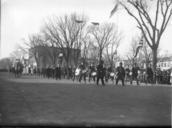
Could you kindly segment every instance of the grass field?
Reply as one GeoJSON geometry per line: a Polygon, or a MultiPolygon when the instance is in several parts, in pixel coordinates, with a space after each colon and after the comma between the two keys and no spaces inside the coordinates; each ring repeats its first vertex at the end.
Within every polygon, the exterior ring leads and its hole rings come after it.
{"type": "Polygon", "coordinates": [[[67,81],[55,82],[52,80],[42,79],[38,79],[31,77],[23,77],[19,79],[10,78],[7,75],[3,78],[1,73],[0,86],[0,92],[1,98],[0,102],[1,106],[0,119],[1,125],[69,125],[97,125],[134,126],[171,126],[171,87],[167,86],[127,86],[123,87],[119,85],[118,86],[110,84],[104,87],[93,84],[80,84],[67,81]]]}

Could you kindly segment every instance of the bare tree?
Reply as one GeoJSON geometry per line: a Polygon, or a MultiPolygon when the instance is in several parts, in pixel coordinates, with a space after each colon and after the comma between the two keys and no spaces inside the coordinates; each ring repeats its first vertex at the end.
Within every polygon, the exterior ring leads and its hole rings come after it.
{"type": "Polygon", "coordinates": [[[88,54],[87,54],[89,59],[93,60],[94,64],[95,63],[99,60],[98,59],[99,48],[93,44],[92,39],[89,43],[88,50],[88,54]]]}
{"type": "Polygon", "coordinates": [[[39,34],[31,34],[33,35],[29,35],[28,40],[29,41],[23,40],[25,44],[28,51],[28,53],[30,57],[34,57],[38,67],[40,66],[40,58],[42,55],[45,59],[45,55],[47,54],[47,51],[44,51],[44,55],[43,53],[41,54],[39,50],[39,47],[42,46],[46,48],[47,45],[43,38],[43,36],[39,34]]]}
{"type": "Polygon", "coordinates": [[[21,59],[23,55],[24,54],[20,51],[22,50],[17,49],[15,50],[14,51],[10,53],[10,56],[13,60],[17,59],[21,59]]]}
{"type": "Polygon", "coordinates": [[[66,15],[62,17],[54,17],[53,19],[49,19],[42,30],[47,40],[49,40],[53,46],[55,46],[61,49],[64,58],[66,62],[67,74],[69,74],[68,68],[70,64],[70,59],[71,49],[80,49],[81,45],[81,41],[77,39],[79,39],[82,33],[82,29],[83,29],[86,23],[86,19],[84,15],[80,16],[79,16],[75,14],[68,15],[66,15]],[[78,19],[82,21],[84,21],[79,24],[76,22],[78,19]]]}
{"type": "Polygon", "coordinates": [[[81,37],[81,55],[84,62],[85,63],[87,62],[85,61],[89,58],[90,54],[91,51],[93,47],[91,46],[93,46],[92,43],[93,43],[91,38],[89,34],[89,29],[88,31],[89,27],[87,27],[83,35],[83,37],[81,37]]]}
{"type": "Polygon", "coordinates": [[[137,38],[133,38],[132,41],[132,42],[130,46],[129,52],[127,53],[127,57],[129,61],[129,64],[132,65],[135,61],[135,57],[136,51],[138,44],[138,39],[137,38]]]}
{"type": "MultiPolygon", "coordinates": [[[[132,39],[132,43],[130,49],[130,51],[127,55],[128,60],[130,61],[129,64],[133,64],[136,60],[139,64],[140,65],[144,66],[142,65],[145,64],[146,64],[146,68],[148,65],[152,60],[152,51],[146,42],[143,37],[137,37],[139,38],[134,38],[132,39]],[[137,49],[138,47],[139,42],[142,42],[143,44],[140,48],[139,50],[137,49]],[[138,53],[136,57],[136,54],[137,50],[138,50],[138,53]]],[[[159,53],[158,51],[157,53],[159,53]]]]}
{"type": "Polygon", "coordinates": [[[114,24],[106,23],[104,24],[103,24],[99,26],[91,26],[89,32],[91,33],[93,41],[94,41],[94,45],[98,48],[99,52],[99,60],[102,60],[102,55],[104,51],[105,48],[109,46],[108,45],[114,41],[116,37],[114,29],[115,29],[115,28],[114,24]]]}
{"type": "Polygon", "coordinates": [[[106,58],[108,62],[111,66],[112,68],[114,66],[114,62],[117,58],[117,50],[120,44],[121,40],[121,32],[120,34],[117,28],[116,28],[114,32],[112,43],[111,41],[108,46],[106,48],[106,53],[104,54],[104,58],[106,58]]]}
{"type": "Polygon", "coordinates": [[[141,31],[149,47],[151,48],[153,56],[153,68],[154,72],[156,70],[157,58],[157,50],[159,46],[160,41],[163,34],[166,29],[171,17],[172,13],[172,0],[158,0],[154,1],[142,0],[129,0],[125,3],[121,1],[120,3],[125,9],[130,16],[134,18],[138,25],[138,27],[141,31]],[[152,2],[156,6],[154,10],[152,7],[153,14],[156,16],[151,16],[151,14],[148,9],[149,9],[149,5],[152,5],[152,2]],[[134,8],[135,12],[131,10],[133,10],[134,8]],[[130,8],[131,6],[132,8],[132,9],[130,8]]]}
{"type": "Polygon", "coordinates": [[[145,62],[146,66],[146,68],[151,61],[152,59],[152,52],[150,48],[147,44],[148,43],[143,43],[143,46],[141,50],[139,55],[140,57],[143,61],[141,62],[145,62]]]}
{"type": "Polygon", "coordinates": [[[19,44],[17,44],[15,48],[15,50],[10,53],[10,59],[11,57],[12,61],[15,61],[17,59],[23,59],[28,53],[28,49],[26,47],[19,44]]]}

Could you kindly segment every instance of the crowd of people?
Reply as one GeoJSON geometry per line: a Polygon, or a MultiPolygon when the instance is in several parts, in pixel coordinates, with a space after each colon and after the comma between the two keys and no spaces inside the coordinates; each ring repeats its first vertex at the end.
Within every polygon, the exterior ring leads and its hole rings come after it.
{"type": "Polygon", "coordinates": [[[111,66],[106,67],[103,61],[100,61],[98,65],[91,64],[88,66],[84,65],[84,63],[82,63],[76,67],[73,67],[69,66],[68,69],[62,67],[58,64],[56,67],[52,66],[48,66],[45,68],[38,68],[29,66],[23,68],[23,74],[32,75],[36,75],[40,77],[48,78],[48,79],[52,78],[57,80],[64,79],[70,79],[74,81],[76,80],[80,82],[82,81],[86,82],[88,79],[88,82],[93,81],[98,85],[100,79],[103,86],[110,80],[114,83],[114,81],[115,81],[117,85],[120,79],[121,80],[123,87],[127,81],[128,82],[132,85],[134,80],[139,86],[140,82],[153,84],[154,83],[165,84],[171,84],[171,70],[163,71],[161,71],[158,67],[156,71],[154,73],[150,64],[146,69],[141,69],[136,62],[135,64],[134,62],[133,66],[129,66],[129,65],[124,68],[122,61],[116,69],[111,66]]]}

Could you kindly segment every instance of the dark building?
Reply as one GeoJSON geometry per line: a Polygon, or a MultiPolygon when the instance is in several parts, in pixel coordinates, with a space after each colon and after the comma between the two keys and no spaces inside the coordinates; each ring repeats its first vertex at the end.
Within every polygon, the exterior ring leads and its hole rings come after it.
{"type": "Polygon", "coordinates": [[[55,65],[59,64],[63,67],[67,66],[66,58],[67,52],[68,51],[69,51],[68,56],[69,54],[68,59],[69,57],[68,61],[68,65],[71,66],[76,66],[78,63],[81,57],[81,56],[80,52],[81,53],[79,49],[71,49],[71,48],[69,49],[65,48],[63,49],[56,47],[41,46],[37,46],[35,47],[30,49],[29,52],[29,62],[32,66],[33,63],[36,63],[38,67],[43,68],[41,67],[53,66],[57,66],[55,65]]]}
{"type": "Polygon", "coordinates": [[[172,69],[172,56],[167,56],[169,57],[164,57],[158,58],[159,61],[157,63],[157,67],[161,69],[161,70],[165,70],[172,69]]]}

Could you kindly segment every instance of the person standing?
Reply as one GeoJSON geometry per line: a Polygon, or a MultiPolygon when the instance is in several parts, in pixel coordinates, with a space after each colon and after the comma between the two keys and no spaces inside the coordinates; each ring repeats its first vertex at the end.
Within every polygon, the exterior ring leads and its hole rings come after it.
{"type": "Polygon", "coordinates": [[[157,68],[156,71],[156,81],[159,85],[162,81],[162,77],[160,76],[162,76],[162,72],[160,68],[157,68]]]}
{"type": "Polygon", "coordinates": [[[138,74],[139,69],[140,70],[136,63],[134,63],[134,66],[132,68],[132,77],[130,83],[131,85],[134,79],[135,81],[136,79],[137,85],[139,85],[138,74]]]}
{"type": "Polygon", "coordinates": [[[86,71],[85,66],[82,62],[81,65],[79,67],[81,71],[79,79],[79,81],[80,83],[83,77],[84,77],[84,81],[86,82],[86,76],[85,69],[86,71]]]}
{"type": "Polygon", "coordinates": [[[69,79],[72,79],[72,67],[70,65],[68,69],[69,73],[69,79]]]}
{"type": "Polygon", "coordinates": [[[121,80],[122,81],[122,85],[125,86],[124,82],[125,78],[125,68],[124,70],[123,66],[121,61],[119,66],[118,66],[116,70],[117,72],[116,85],[118,85],[118,81],[121,80]]]}
{"type": "Polygon", "coordinates": [[[109,82],[107,81],[111,78],[112,79],[111,75],[109,74],[113,73],[113,69],[112,66],[109,66],[107,69],[107,77],[106,81],[109,82]]]}
{"type": "Polygon", "coordinates": [[[47,75],[48,80],[51,76],[51,69],[50,65],[49,65],[46,70],[48,71],[46,71],[47,75]]]}
{"type": "Polygon", "coordinates": [[[62,71],[61,70],[61,66],[59,64],[58,69],[58,77],[61,81],[61,77],[62,71]]]}
{"type": "Polygon", "coordinates": [[[29,64],[28,70],[28,74],[31,75],[31,66],[29,64]]]}
{"type": "Polygon", "coordinates": [[[99,79],[101,79],[102,85],[105,86],[104,81],[104,75],[105,77],[103,65],[104,62],[102,61],[100,61],[97,67],[97,86],[99,83],[99,79]]]}
{"type": "Polygon", "coordinates": [[[167,84],[171,84],[170,81],[170,77],[171,71],[169,70],[171,69],[167,70],[167,84]]]}
{"type": "Polygon", "coordinates": [[[56,81],[59,77],[59,65],[57,65],[55,69],[55,75],[56,81]]]}
{"type": "Polygon", "coordinates": [[[151,67],[151,63],[150,66],[149,64],[146,70],[147,78],[147,83],[153,83],[153,71],[151,67]]]}
{"type": "Polygon", "coordinates": [[[130,69],[128,64],[127,67],[125,69],[125,74],[126,72],[125,79],[127,81],[131,80],[130,79],[130,69]]]}
{"type": "Polygon", "coordinates": [[[90,81],[93,77],[94,83],[95,81],[95,76],[91,75],[95,72],[95,69],[92,63],[89,67],[89,83],[90,81]]]}
{"type": "Polygon", "coordinates": [[[109,77],[108,74],[109,76],[108,67],[107,69],[105,65],[103,66],[104,78],[107,83],[108,81],[109,77]]]}

